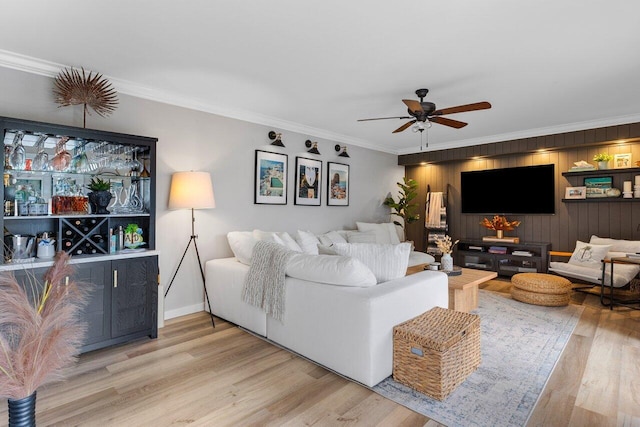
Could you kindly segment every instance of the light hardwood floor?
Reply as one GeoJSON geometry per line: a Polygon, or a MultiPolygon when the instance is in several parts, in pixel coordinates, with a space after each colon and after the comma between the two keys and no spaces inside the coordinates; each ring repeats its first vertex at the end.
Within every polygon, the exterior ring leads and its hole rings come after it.
{"type": "MultiPolygon", "coordinates": [[[[193,425],[197,426],[280,425],[435,426],[439,424],[390,401],[358,385],[242,331],[230,324],[218,320],[215,331],[204,312],[168,321],[156,340],[144,340],[83,355],[78,365],[67,371],[67,381],[41,388],[37,394],[37,425],[130,426],[193,425]]],[[[584,312],[530,419],[529,426],[640,426],[640,312],[617,308],[614,312],[601,307],[595,296],[575,293],[572,303],[585,305],[584,312]]],[[[505,293],[509,291],[509,282],[495,280],[486,283],[482,288],[505,293]]],[[[0,400],[0,426],[7,421],[6,402],[0,400]]]]}

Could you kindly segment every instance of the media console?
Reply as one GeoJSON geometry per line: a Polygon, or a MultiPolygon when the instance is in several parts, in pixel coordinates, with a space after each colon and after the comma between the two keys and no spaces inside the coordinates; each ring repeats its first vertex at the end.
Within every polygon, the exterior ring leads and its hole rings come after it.
{"type": "Polygon", "coordinates": [[[548,255],[552,244],[544,242],[528,243],[490,242],[479,239],[461,239],[456,248],[454,259],[455,264],[464,267],[485,270],[494,271],[503,276],[511,276],[518,273],[529,272],[547,273],[548,267],[548,255]]]}

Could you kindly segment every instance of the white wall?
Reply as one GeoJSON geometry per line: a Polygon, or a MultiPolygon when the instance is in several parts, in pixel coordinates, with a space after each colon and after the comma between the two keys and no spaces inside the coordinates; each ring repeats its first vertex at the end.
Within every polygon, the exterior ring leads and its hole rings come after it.
{"type": "MultiPolygon", "coordinates": [[[[161,284],[167,286],[174,273],[191,233],[190,210],[167,211],[167,202],[171,174],[176,171],[197,170],[211,171],[217,208],[196,211],[196,230],[201,261],[233,255],[226,241],[226,233],[235,230],[250,230],[255,228],[295,232],[298,228],[321,232],[333,229],[354,228],[356,220],[378,222],[389,221],[389,210],[380,204],[388,192],[397,193],[395,182],[400,181],[405,169],[397,165],[397,156],[349,146],[350,158],[337,157],[333,142],[283,130],[284,148],[271,147],[267,134],[273,128],[120,94],[119,106],[112,116],[104,119],[94,114],[87,118],[87,128],[154,137],[158,137],[158,154],[157,171],[151,171],[157,182],[157,248],[160,252],[161,284]],[[287,206],[257,205],[253,203],[254,155],[256,148],[285,153],[289,156],[289,192],[287,206]],[[317,142],[321,156],[308,155],[323,161],[322,197],[323,207],[294,206],[293,181],[295,157],[307,155],[304,143],[307,138],[317,142]],[[326,207],[326,161],[350,164],[350,205],[346,207],[326,207]]],[[[81,106],[58,108],[52,99],[52,79],[0,67],[0,115],[4,116],[76,126],[82,126],[81,106]]],[[[200,276],[194,252],[191,248],[165,301],[165,319],[202,310],[204,301],[200,276]]]]}

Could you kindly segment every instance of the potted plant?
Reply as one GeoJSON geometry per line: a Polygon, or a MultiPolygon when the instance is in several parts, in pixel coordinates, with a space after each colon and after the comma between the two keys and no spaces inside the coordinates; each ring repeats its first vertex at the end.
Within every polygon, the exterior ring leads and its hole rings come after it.
{"type": "Polygon", "coordinates": [[[90,179],[91,181],[87,186],[87,188],[92,191],[88,194],[89,202],[93,214],[110,214],[106,207],[109,205],[110,201],[113,196],[110,191],[110,182],[103,180],[98,177],[90,179]]]}
{"type": "Polygon", "coordinates": [[[0,272],[0,398],[8,398],[9,426],[35,426],[35,414],[36,392],[41,385],[60,378],[63,369],[74,361],[82,343],[86,327],[78,319],[87,299],[88,286],[78,286],[76,282],[66,280],[72,273],[72,269],[68,262],[70,255],[60,250],[53,265],[44,276],[44,284],[39,284],[33,275],[22,285],[18,282],[12,272],[0,272]]]}
{"type": "Polygon", "coordinates": [[[614,157],[609,154],[605,153],[600,153],[595,155],[594,154],[593,161],[597,162],[598,166],[598,169],[608,169],[608,162],[614,157]]]}
{"type": "Polygon", "coordinates": [[[387,196],[382,205],[389,206],[392,210],[391,214],[401,217],[403,220],[403,224],[398,221],[393,221],[393,223],[401,227],[405,230],[405,225],[416,221],[421,217],[416,212],[417,204],[412,202],[417,195],[418,182],[410,178],[403,177],[403,182],[397,182],[397,186],[400,188],[399,193],[399,199],[396,203],[391,195],[387,196]]]}

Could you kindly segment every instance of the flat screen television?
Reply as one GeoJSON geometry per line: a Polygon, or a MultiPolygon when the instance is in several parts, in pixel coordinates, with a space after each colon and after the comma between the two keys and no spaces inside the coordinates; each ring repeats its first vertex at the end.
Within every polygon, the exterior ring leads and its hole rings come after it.
{"type": "Polygon", "coordinates": [[[555,214],[555,179],[554,164],[461,172],[461,212],[471,214],[555,214]]]}

